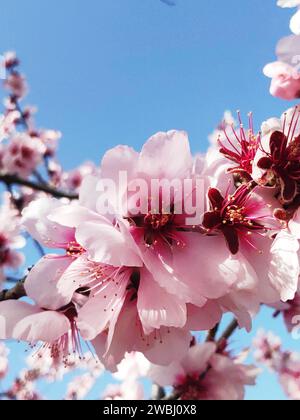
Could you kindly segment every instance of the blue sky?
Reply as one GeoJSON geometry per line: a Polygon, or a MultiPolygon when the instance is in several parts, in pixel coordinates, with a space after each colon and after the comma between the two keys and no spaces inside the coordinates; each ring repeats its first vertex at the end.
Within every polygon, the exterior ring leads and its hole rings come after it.
{"type": "MultiPolygon", "coordinates": [[[[269,82],[262,74],[264,64],[274,59],[275,46],[280,37],[289,34],[289,19],[292,11],[276,8],[276,0],[177,0],[177,7],[169,7],[158,0],[25,0],[0,1],[0,53],[10,49],[17,50],[31,85],[30,102],[39,106],[38,122],[41,127],[60,129],[64,134],[60,149],[60,159],[66,168],[74,167],[86,159],[98,162],[106,149],[124,143],[139,148],[148,137],[157,131],[176,128],[188,130],[193,151],[204,151],[207,146],[207,137],[227,109],[253,112],[258,126],[267,117],[280,114],[289,104],[271,97],[268,92],[269,82]]],[[[248,399],[284,399],[283,394],[272,376],[264,373],[257,388],[248,392],[248,399]]],[[[287,347],[300,348],[300,343],[290,340],[282,326],[272,320],[269,311],[265,311],[255,324],[274,329],[284,334],[287,347]]],[[[22,348],[14,346],[13,356],[17,368],[23,355],[22,348]]],[[[60,386],[48,392],[51,397],[57,396],[60,386]]],[[[248,345],[248,339],[242,338],[243,345],[248,345]]],[[[237,339],[236,346],[241,346],[237,339]]]]}

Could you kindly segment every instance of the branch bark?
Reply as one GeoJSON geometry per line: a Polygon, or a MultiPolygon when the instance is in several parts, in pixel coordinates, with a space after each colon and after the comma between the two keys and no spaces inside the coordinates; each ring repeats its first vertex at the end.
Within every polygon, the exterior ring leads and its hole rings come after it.
{"type": "Polygon", "coordinates": [[[237,320],[235,318],[229,325],[224,332],[221,337],[218,341],[218,348],[222,347],[237,329],[238,329],[239,325],[237,320]]]}
{"type": "Polygon", "coordinates": [[[20,281],[13,287],[9,289],[1,291],[0,294],[0,302],[11,300],[16,300],[21,299],[21,298],[26,296],[26,292],[24,286],[25,279],[21,281],[20,281]]]}
{"type": "Polygon", "coordinates": [[[13,185],[24,186],[32,189],[38,191],[44,192],[49,194],[55,198],[66,198],[72,200],[77,200],[79,195],[59,190],[46,184],[38,183],[18,177],[17,175],[0,175],[0,182],[2,182],[9,186],[13,185]]]}
{"type": "Polygon", "coordinates": [[[214,342],[220,326],[219,322],[213,329],[209,331],[206,339],[206,342],[214,342]]]}

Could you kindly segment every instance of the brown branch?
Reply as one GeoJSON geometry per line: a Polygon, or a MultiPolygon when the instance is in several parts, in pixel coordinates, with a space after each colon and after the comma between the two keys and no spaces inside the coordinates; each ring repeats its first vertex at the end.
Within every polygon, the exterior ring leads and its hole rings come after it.
{"type": "Polygon", "coordinates": [[[214,342],[220,326],[219,322],[214,328],[209,331],[206,339],[206,342],[214,342]]]}
{"type": "Polygon", "coordinates": [[[17,175],[5,175],[1,174],[0,177],[0,182],[2,182],[9,186],[15,185],[27,187],[32,189],[36,191],[44,192],[49,194],[55,198],[66,198],[72,200],[77,200],[79,195],[59,190],[46,184],[38,183],[18,177],[17,175]]]}
{"type": "Polygon", "coordinates": [[[24,286],[25,279],[21,281],[20,281],[13,287],[9,289],[1,291],[0,294],[0,302],[11,300],[16,300],[21,299],[21,298],[26,296],[26,292],[24,286]]]}
{"type": "Polygon", "coordinates": [[[238,322],[235,318],[229,325],[224,332],[221,337],[218,341],[218,347],[219,349],[223,347],[225,343],[226,346],[227,341],[238,328],[239,326],[238,322]]]}
{"type": "Polygon", "coordinates": [[[153,384],[152,389],[152,400],[156,401],[161,400],[163,400],[166,396],[166,394],[164,388],[156,384],[153,384]]]}
{"type": "Polygon", "coordinates": [[[179,400],[181,396],[180,393],[176,392],[175,392],[170,395],[163,398],[161,399],[164,401],[175,401],[179,400]]]}

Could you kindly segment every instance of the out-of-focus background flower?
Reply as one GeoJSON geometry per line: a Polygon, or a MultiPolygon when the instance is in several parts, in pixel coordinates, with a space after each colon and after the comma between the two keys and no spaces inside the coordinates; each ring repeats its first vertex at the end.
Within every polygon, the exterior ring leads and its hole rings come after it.
{"type": "MultiPolygon", "coordinates": [[[[269,96],[269,79],[264,77],[262,70],[265,64],[275,59],[275,45],[281,37],[289,34],[289,18],[294,11],[277,8],[275,0],[212,0],[208,2],[199,0],[114,0],[38,1],[0,0],[0,53],[9,50],[16,50],[31,86],[29,101],[39,106],[38,126],[56,128],[63,133],[59,154],[65,169],[72,169],[84,161],[93,159],[97,164],[105,150],[118,144],[128,144],[138,149],[150,135],[157,131],[175,128],[188,131],[194,152],[207,149],[209,135],[222,117],[225,110],[241,110],[245,115],[252,110],[257,126],[267,117],[280,115],[289,104],[269,96]]],[[[234,336],[231,343],[232,350],[240,350],[250,344],[259,327],[271,329],[282,337],[285,347],[300,351],[300,341],[291,340],[281,321],[272,320],[272,310],[264,310],[254,324],[254,332],[249,336],[242,332],[234,336]]],[[[286,399],[275,377],[265,371],[258,381],[258,386],[247,390],[247,399],[286,399]]],[[[26,355],[24,346],[12,342],[10,346],[10,370],[6,381],[12,381],[22,366],[26,355]]],[[[47,398],[58,398],[65,394],[66,381],[49,385],[42,383],[41,391],[47,398]]],[[[98,387],[89,394],[89,398],[98,398],[111,379],[108,374],[100,378],[98,387]]],[[[38,259],[33,249],[30,264],[38,259]]]]}

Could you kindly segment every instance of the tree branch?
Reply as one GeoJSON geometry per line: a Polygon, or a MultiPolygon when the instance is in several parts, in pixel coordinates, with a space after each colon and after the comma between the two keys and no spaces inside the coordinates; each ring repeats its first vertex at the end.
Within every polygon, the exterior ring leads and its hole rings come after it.
{"type": "Polygon", "coordinates": [[[156,401],[161,400],[163,400],[166,396],[166,394],[164,388],[156,384],[153,384],[152,389],[152,400],[156,401]]]}
{"type": "Polygon", "coordinates": [[[163,398],[161,399],[164,401],[175,401],[179,400],[181,396],[180,393],[176,392],[175,392],[170,395],[163,398]]]}
{"type": "Polygon", "coordinates": [[[217,344],[218,344],[218,348],[221,348],[227,341],[237,329],[239,326],[238,322],[235,318],[229,325],[222,335],[217,344]]]}
{"type": "Polygon", "coordinates": [[[32,181],[20,178],[16,175],[5,175],[1,174],[0,177],[0,182],[2,182],[9,186],[14,185],[22,186],[30,188],[36,191],[44,192],[49,194],[55,198],[66,198],[72,200],[79,199],[77,194],[70,193],[63,191],[58,190],[50,185],[40,183],[36,183],[32,181]]]}
{"type": "MultiPolygon", "coordinates": [[[[228,340],[237,329],[239,326],[238,322],[235,318],[229,325],[226,329],[217,343],[217,351],[222,351],[226,345],[228,340]]],[[[173,401],[178,400],[182,397],[181,396],[179,392],[175,391],[171,394],[161,399],[162,400],[169,401],[173,401]]],[[[217,324],[217,325],[214,329],[210,330],[207,337],[206,342],[214,341],[219,328],[219,324],[217,324]]],[[[208,367],[207,371],[204,373],[204,377],[206,375],[211,368],[212,367],[208,367]]]]}
{"type": "Polygon", "coordinates": [[[219,322],[214,328],[209,331],[206,339],[206,342],[214,342],[220,326],[219,322]]]}
{"type": "Polygon", "coordinates": [[[26,296],[26,292],[24,286],[25,279],[21,281],[20,281],[13,287],[9,289],[1,291],[0,294],[0,302],[11,300],[17,300],[21,298],[26,296]]]}

